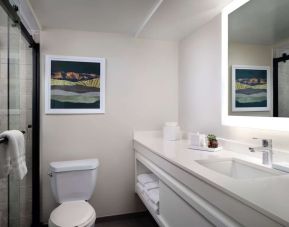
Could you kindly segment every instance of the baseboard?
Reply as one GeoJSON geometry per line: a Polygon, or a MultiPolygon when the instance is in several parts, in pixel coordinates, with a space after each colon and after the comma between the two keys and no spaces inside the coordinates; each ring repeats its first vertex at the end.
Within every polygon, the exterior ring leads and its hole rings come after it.
{"type": "MultiPolygon", "coordinates": [[[[146,216],[150,215],[151,214],[147,211],[142,211],[144,212],[139,212],[123,214],[117,215],[107,216],[96,218],[96,219],[95,223],[99,223],[111,221],[118,220],[134,218],[146,216]]],[[[42,222],[41,227],[48,227],[48,224],[43,224],[42,222]]]]}
{"type": "Polygon", "coordinates": [[[147,211],[142,211],[144,212],[136,212],[132,213],[124,214],[117,215],[107,216],[96,218],[95,224],[96,223],[106,222],[109,221],[125,219],[134,218],[145,216],[147,216],[151,214],[147,211]]]}

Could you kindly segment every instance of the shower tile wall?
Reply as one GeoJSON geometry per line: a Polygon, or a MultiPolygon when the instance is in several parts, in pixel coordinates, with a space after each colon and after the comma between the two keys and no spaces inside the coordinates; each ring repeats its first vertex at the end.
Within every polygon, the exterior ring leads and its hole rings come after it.
{"type": "Polygon", "coordinates": [[[19,91],[11,94],[12,103],[16,104],[16,109],[12,109],[10,113],[10,129],[17,129],[25,131],[26,153],[26,162],[28,170],[28,173],[23,180],[19,181],[15,179],[10,180],[11,189],[9,189],[11,195],[13,195],[9,202],[10,210],[10,227],[27,227],[31,225],[32,221],[32,137],[32,129],[28,126],[32,124],[32,50],[26,40],[21,38],[19,41],[20,50],[16,54],[14,59],[16,66],[11,67],[19,74],[16,78],[19,91]]]}
{"type": "MultiPolygon", "coordinates": [[[[0,31],[0,132],[6,130],[8,126],[8,120],[7,115],[8,111],[7,100],[7,54],[8,50],[7,45],[7,37],[8,33],[7,24],[7,18],[3,12],[0,12],[0,24],[1,22],[0,31]]],[[[3,178],[5,179],[0,179],[0,226],[6,227],[8,223],[8,182],[7,178],[3,178]]]]}

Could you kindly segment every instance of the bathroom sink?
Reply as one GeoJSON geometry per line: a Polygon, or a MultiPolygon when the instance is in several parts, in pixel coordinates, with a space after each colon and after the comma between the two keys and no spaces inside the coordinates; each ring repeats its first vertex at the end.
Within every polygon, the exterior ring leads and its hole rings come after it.
{"type": "Polygon", "coordinates": [[[236,179],[242,179],[259,178],[268,177],[279,176],[285,174],[285,173],[272,169],[261,166],[248,162],[238,159],[232,158],[228,158],[230,159],[221,159],[201,160],[197,160],[196,162],[203,166],[219,173],[230,177],[236,179]]]}

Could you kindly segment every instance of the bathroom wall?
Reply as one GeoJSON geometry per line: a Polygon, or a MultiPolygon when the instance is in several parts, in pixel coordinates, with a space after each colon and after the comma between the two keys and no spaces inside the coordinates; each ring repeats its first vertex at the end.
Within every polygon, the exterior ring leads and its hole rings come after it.
{"type": "Polygon", "coordinates": [[[165,121],[176,121],[178,117],[178,44],[174,42],[170,42],[136,39],[121,35],[105,34],[89,32],[62,30],[47,30],[41,32],[41,92],[41,140],[42,170],[41,185],[42,221],[47,223],[51,210],[57,206],[50,190],[49,179],[47,175],[49,163],[53,161],[92,158],[98,158],[100,162],[99,173],[96,190],[90,202],[96,210],[97,216],[103,216],[127,213],[143,210],[143,207],[134,193],[134,158],[132,146],[133,130],[150,130],[159,129],[165,121]],[[106,57],[106,114],[79,115],[45,115],[44,110],[44,54],[65,55],[95,57],[106,57]]]}
{"type": "Polygon", "coordinates": [[[270,130],[264,130],[235,127],[222,126],[221,119],[221,16],[219,15],[210,22],[202,27],[180,42],[179,55],[179,120],[182,128],[187,131],[198,131],[206,133],[214,133],[221,136],[246,142],[252,142],[251,137],[269,138],[273,138],[273,147],[282,149],[289,150],[288,137],[289,139],[289,133],[270,130]]]}

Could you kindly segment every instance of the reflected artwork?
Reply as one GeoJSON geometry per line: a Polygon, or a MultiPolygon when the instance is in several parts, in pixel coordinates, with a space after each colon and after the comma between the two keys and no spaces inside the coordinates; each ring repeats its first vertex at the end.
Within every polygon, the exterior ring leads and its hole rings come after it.
{"type": "Polygon", "coordinates": [[[268,81],[269,76],[270,68],[265,66],[264,67],[260,66],[232,66],[232,111],[269,111],[269,103],[270,99],[269,92],[269,79],[268,81]]]}

